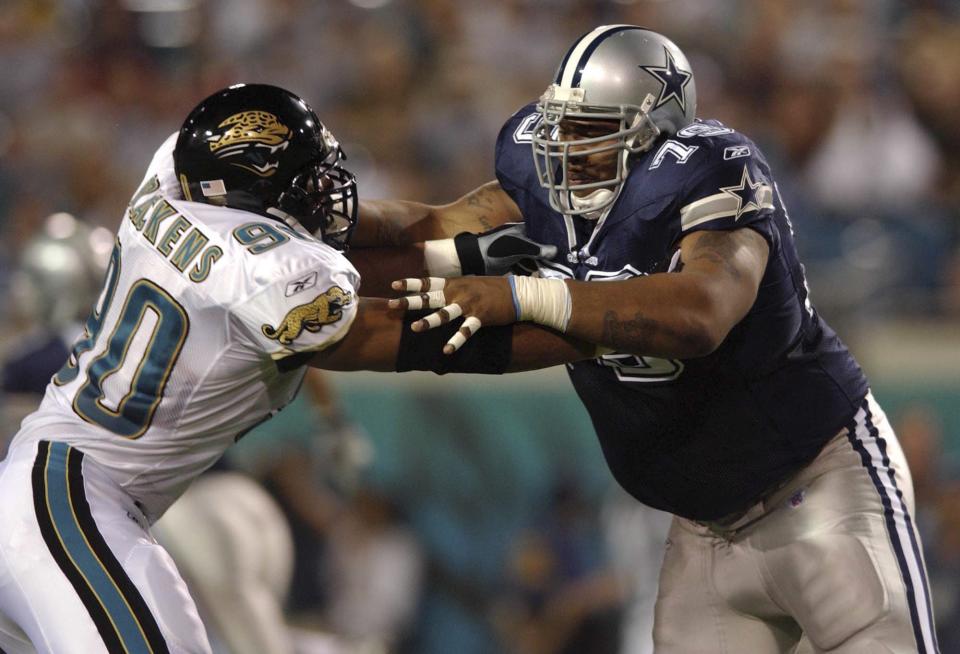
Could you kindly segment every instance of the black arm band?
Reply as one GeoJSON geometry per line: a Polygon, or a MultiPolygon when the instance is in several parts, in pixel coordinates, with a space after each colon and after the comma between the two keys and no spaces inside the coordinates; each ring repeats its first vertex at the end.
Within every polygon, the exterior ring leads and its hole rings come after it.
{"type": "Polygon", "coordinates": [[[458,351],[449,356],[442,352],[443,347],[461,325],[462,320],[456,320],[451,323],[420,333],[413,332],[409,326],[432,311],[407,312],[404,320],[396,363],[396,371],[403,372],[414,370],[431,371],[438,374],[457,373],[503,374],[510,365],[513,331],[512,326],[484,327],[470,337],[458,351]]]}
{"type": "Polygon", "coordinates": [[[485,266],[478,242],[478,235],[470,232],[461,232],[454,237],[454,243],[460,263],[461,269],[463,275],[485,275],[485,266]]]}

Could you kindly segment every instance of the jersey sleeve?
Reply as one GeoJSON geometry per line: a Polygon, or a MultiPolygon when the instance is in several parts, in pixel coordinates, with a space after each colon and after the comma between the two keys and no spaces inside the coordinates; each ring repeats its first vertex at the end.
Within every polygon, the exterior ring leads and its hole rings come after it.
{"type": "Polygon", "coordinates": [[[336,343],[346,335],[356,315],[358,302],[356,288],[359,284],[359,276],[344,258],[342,266],[331,266],[329,261],[317,260],[293,273],[282,275],[244,302],[234,307],[234,314],[251,338],[256,348],[266,353],[276,361],[295,354],[322,350],[336,343]]]}
{"type": "Polygon", "coordinates": [[[173,132],[155,152],[144,178],[144,182],[151,178],[157,178],[162,194],[167,198],[178,199],[182,197],[180,186],[176,178],[173,155],[179,132],[173,132]]]}
{"type": "Polygon", "coordinates": [[[683,234],[701,230],[728,230],[751,226],[763,232],[762,224],[768,221],[774,210],[773,183],[768,169],[758,157],[753,154],[727,159],[732,148],[727,148],[723,153],[723,159],[708,167],[683,190],[680,201],[680,227],[683,234]]]}
{"type": "Polygon", "coordinates": [[[498,136],[495,153],[495,174],[502,188],[515,200],[517,193],[533,184],[538,184],[537,180],[531,178],[534,169],[530,164],[532,153],[532,135],[540,119],[535,103],[530,103],[512,115],[502,127],[498,136]]]}

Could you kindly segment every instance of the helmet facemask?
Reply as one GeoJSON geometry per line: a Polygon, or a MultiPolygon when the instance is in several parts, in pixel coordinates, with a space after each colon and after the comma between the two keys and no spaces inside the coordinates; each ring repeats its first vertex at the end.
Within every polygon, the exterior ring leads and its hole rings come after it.
{"type": "Polygon", "coordinates": [[[648,114],[656,98],[649,94],[640,105],[591,105],[584,102],[584,89],[564,88],[553,83],[542,96],[537,106],[541,119],[534,129],[532,143],[535,167],[541,186],[548,189],[550,204],[553,209],[566,215],[582,215],[593,219],[615,202],[629,172],[629,159],[631,155],[647,151],[660,133],[648,114]],[[612,150],[618,153],[616,168],[612,178],[584,181],[570,179],[569,171],[588,157],[595,156],[612,150]],[[601,136],[571,139],[561,138],[561,123],[565,120],[587,121],[608,121],[617,128],[601,136]]]}
{"type": "Polygon", "coordinates": [[[323,138],[327,145],[326,154],[321,160],[313,162],[292,178],[288,187],[278,196],[276,204],[280,211],[293,217],[308,230],[328,244],[342,251],[346,250],[357,220],[358,202],[355,176],[340,165],[346,156],[328,130],[323,130],[323,138]]]}

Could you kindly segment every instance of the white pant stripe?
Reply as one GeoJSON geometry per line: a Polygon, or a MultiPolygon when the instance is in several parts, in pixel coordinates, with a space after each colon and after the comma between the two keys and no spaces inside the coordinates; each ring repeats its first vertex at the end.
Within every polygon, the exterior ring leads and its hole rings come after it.
{"type": "Polygon", "coordinates": [[[886,454],[886,443],[873,421],[873,413],[879,411],[869,395],[855,417],[855,425],[849,434],[850,442],[860,455],[864,465],[871,477],[883,503],[888,532],[901,570],[919,652],[923,654],[934,654],[939,652],[934,631],[929,594],[909,511],[904,502],[902,493],[895,483],[895,473],[886,454]]]}

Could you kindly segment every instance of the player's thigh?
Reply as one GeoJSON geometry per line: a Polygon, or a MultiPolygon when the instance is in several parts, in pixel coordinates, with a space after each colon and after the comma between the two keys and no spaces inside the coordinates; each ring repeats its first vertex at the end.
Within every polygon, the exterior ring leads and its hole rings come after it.
{"type": "Polygon", "coordinates": [[[0,540],[0,607],[24,630],[39,651],[60,654],[117,651],[209,652],[209,645],[193,604],[170,558],[148,534],[134,504],[95,467],[62,443],[49,443],[20,448],[0,478],[0,492],[5,499],[0,510],[0,524],[5,525],[0,540]]]}
{"type": "Polygon", "coordinates": [[[16,628],[5,629],[4,647],[12,646],[19,635],[18,629],[42,652],[65,652],[102,649],[102,641],[85,607],[49,550],[37,522],[31,475],[35,451],[25,448],[10,452],[0,471],[0,525],[4,525],[0,533],[0,610],[16,628]]]}
{"type": "Polygon", "coordinates": [[[114,494],[111,482],[103,478],[92,478],[87,486],[91,498],[102,499],[91,504],[91,513],[106,543],[141,598],[171,652],[208,653],[210,649],[206,633],[193,599],[172,557],[152,536],[142,515],[121,498],[114,494]]]}
{"type": "Polygon", "coordinates": [[[794,645],[799,635],[796,625],[781,615],[775,615],[776,608],[769,603],[759,577],[749,571],[749,561],[747,555],[692,527],[688,522],[675,518],[671,527],[660,579],[654,619],[654,650],[660,654],[780,654],[794,645]]]}
{"type": "Polygon", "coordinates": [[[802,489],[801,501],[770,516],[761,528],[767,532],[752,539],[763,551],[763,565],[781,602],[801,625],[813,651],[850,654],[862,652],[937,652],[928,587],[919,539],[912,521],[909,473],[896,439],[879,410],[860,413],[857,424],[831,456],[829,470],[802,489]]]}

